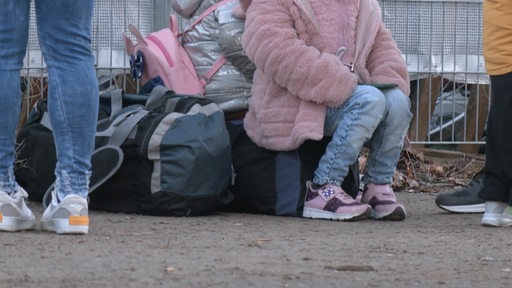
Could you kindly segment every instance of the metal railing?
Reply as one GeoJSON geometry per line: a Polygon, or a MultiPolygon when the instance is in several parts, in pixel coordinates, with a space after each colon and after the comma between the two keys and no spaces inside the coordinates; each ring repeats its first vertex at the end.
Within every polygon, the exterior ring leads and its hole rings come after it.
{"type": "Polygon", "coordinates": [[[483,137],[486,119],[489,108],[489,79],[484,67],[484,60],[482,54],[482,0],[379,0],[384,21],[392,33],[407,63],[411,78],[411,91],[412,111],[415,116],[412,122],[409,137],[411,142],[421,144],[484,144],[483,137]]]}

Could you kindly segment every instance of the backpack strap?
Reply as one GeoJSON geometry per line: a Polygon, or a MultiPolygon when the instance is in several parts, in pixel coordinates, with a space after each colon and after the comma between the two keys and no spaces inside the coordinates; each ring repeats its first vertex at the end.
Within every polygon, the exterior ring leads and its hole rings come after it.
{"type": "Polygon", "coordinates": [[[199,78],[200,82],[203,86],[204,87],[211,79],[215,74],[227,61],[227,59],[223,56],[225,55],[221,55],[214,63],[210,69],[204,74],[199,78]]]}
{"type": "Polygon", "coordinates": [[[220,7],[230,2],[238,1],[236,0],[223,0],[214,4],[207,9],[202,13],[200,15],[197,19],[193,22],[182,32],[177,35],[180,37],[184,34],[188,33],[191,30],[198,24],[207,16],[213,12],[220,7]]]}

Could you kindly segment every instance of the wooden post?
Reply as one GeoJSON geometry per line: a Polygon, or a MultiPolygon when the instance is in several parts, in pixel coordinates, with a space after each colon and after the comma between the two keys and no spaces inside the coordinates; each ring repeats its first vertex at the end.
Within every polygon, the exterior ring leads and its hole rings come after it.
{"type": "MultiPolygon", "coordinates": [[[[431,116],[434,110],[437,99],[441,89],[442,78],[438,76],[432,76],[434,77],[429,77],[418,80],[415,81],[419,87],[412,85],[411,94],[411,110],[413,114],[413,117],[410,124],[408,136],[411,142],[420,141],[426,141],[429,129],[431,116]]],[[[416,146],[424,146],[423,144],[416,146]]]]}

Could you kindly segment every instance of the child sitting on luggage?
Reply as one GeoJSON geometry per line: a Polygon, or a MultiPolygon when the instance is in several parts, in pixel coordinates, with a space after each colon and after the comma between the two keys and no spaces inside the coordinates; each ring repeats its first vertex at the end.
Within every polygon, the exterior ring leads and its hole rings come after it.
{"type": "Polygon", "coordinates": [[[406,216],[405,207],[397,201],[395,194],[390,186],[403,145],[403,141],[412,115],[410,111],[408,70],[401,54],[389,30],[383,25],[377,0],[286,0],[280,1],[254,0],[247,10],[245,31],[241,41],[246,52],[256,66],[249,109],[244,120],[244,126],[250,138],[261,147],[278,151],[293,150],[309,139],[319,140],[326,136],[333,136],[308,186],[302,217],[341,220],[360,220],[371,216],[375,219],[390,220],[403,220],[406,216]],[[350,165],[356,161],[365,143],[369,144],[370,150],[363,180],[365,186],[361,201],[351,198],[340,186],[347,174],[350,165]]]}

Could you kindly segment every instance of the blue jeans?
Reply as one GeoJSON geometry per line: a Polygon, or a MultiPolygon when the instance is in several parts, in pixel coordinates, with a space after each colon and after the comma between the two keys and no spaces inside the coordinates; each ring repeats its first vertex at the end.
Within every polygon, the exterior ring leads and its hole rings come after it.
{"type": "Polygon", "coordinates": [[[363,146],[368,142],[370,150],[365,169],[363,181],[367,183],[380,184],[387,184],[391,183],[403,145],[403,141],[407,131],[412,115],[410,111],[410,100],[397,88],[380,90],[374,87],[365,85],[358,85],[353,94],[341,107],[328,108],[324,130],[324,135],[333,137],[320,161],[319,165],[315,171],[314,183],[322,185],[326,184],[341,185],[348,172],[349,166],[357,161],[363,146]]]}
{"type": "MultiPolygon", "coordinates": [[[[98,86],[94,66],[95,60],[91,50],[91,26],[94,0],[35,0],[38,38],[48,71],[48,98],[49,114],[55,141],[58,162],[56,166],[56,190],[60,198],[70,194],[75,194],[85,197],[88,190],[91,165],[90,159],[94,146],[94,140],[98,111],[98,86]]],[[[20,71],[22,67],[28,39],[30,0],[3,0],[0,12],[0,114],[2,118],[0,122],[0,190],[10,192],[16,187],[13,171],[15,131],[19,118],[20,104],[20,71]]]]}

